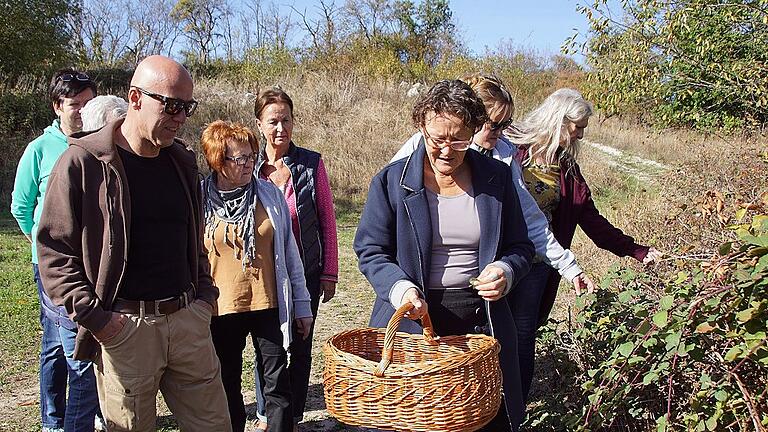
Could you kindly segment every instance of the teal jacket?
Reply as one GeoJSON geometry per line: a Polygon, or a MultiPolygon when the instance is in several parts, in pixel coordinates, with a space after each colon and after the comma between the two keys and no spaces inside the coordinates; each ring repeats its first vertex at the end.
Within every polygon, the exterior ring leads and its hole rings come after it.
{"type": "Polygon", "coordinates": [[[45,129],[43,134],[28,144],[19,162],[12,194],[11,213],[16,220],[22,232],[32,237],[32,263],[37,264],[36,237],[49,177],[55,163],[68,146],[66,136],[60,129],[59,119],[55,119],[51,125],[45,129]]]}

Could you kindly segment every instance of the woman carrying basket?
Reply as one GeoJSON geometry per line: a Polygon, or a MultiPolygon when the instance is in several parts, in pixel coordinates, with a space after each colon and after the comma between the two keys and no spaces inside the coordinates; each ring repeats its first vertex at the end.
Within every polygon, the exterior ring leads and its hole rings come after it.
{"type": "MultiPolygon", "coordinates": [[[[472,136],[488,120],[483,103],[466,83],[454,80],[437,82],[414,107],[412,115],[414,124],[423,133],[422,141],[412,155],[389,165],[373,178],[354,242],[360,268],[377,293],[370,322],[372,327],[385,327],[397,307],[409,302],[415,307],[408,315],[413,320],[421,318],[429,310],[436,333],[441,336],[486,332],[497,338],[501,346],[500,359],[503,377],[504,402],[497,415],[483,430],[492,431],[517,430],[522,417],[523,407],[519,376],[515,326],[507,301],[501,301],[528,271],[534,253],[508,166],[469,149],[472,136]],[[476,277],[478,281],[472,287],[469,280],[476,277]]],[[[400,329],[412,333],[421,333],[421,328],[415,322],[405,322],[400,329]]]]}

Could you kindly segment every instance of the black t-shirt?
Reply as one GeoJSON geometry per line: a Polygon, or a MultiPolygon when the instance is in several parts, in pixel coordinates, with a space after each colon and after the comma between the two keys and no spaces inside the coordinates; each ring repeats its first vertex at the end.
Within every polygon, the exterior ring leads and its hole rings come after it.
{"type": "Polygon", "coordinates": [[[167,149],[161,149],[158,156],[153,158],[139,156],[118,147],[118,153],[124,166],[130,193],[131,215],[127,264],[122,284],[119,288],[118,297],[130,300],[154,300],[177,296],[189,289],[191,282],[188,254],[190,207],[180,178],[167,149]]]}

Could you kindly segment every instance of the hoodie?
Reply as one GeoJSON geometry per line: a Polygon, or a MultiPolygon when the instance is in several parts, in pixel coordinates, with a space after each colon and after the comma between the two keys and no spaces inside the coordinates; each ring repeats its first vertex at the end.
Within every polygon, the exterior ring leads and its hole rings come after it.
{"type": "Polygon", "coordinates": [[[55,119],[50,126],[46,127],[43,134],[28,144],[18,164],[12,195],[11,208],[11,213],[16,220],[22,232],[32,238],[32,263],[37,264],[38,260],[35,244],[40,217],[50,174],[55,163],[68,146],[66,137],[60,127],[59,119],[55,119]]]}

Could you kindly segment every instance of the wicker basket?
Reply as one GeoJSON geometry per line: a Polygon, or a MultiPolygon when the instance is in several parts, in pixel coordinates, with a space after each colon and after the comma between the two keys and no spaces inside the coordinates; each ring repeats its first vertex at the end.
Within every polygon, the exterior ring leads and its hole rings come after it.
{"type": "Polygon", "coordinates": [[[323,347],[325,357],[324,380],[325,403],[329,413],[346,424],[400,431],[475,431],[491,421],[496,414],[501,402],[501,374],[498,357],[500,346],[494,338],[482,335],[436,337],[428,315],[423,318],[424,336],[396,332],[402,318],[413,305],[407,304],[400,307],[384,329],[369,328],[344,331],[330,338],[323,347]]]}

